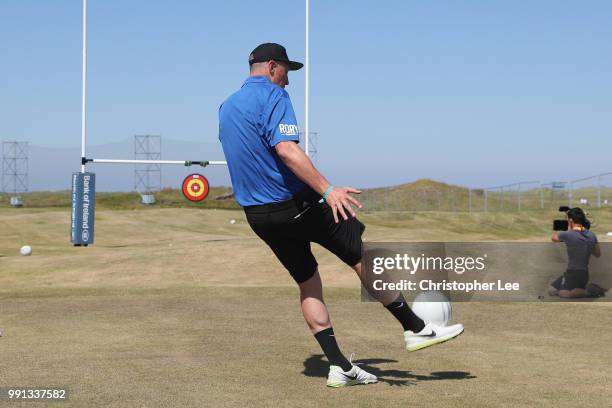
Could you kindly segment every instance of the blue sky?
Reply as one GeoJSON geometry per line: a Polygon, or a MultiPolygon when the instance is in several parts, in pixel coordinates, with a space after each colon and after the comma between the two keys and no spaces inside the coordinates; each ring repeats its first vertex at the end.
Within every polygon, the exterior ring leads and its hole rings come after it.
{"type": "MultiPolygon", "coordinates": [[[[612,170],[612,1],[315,1],[311,1],[311,130],[319,132],[318,165],[333,183],[366,186],[395,184],[425,177],[471,186],[497,185],[523,180],[564,180],[612,170]]],[[[285,44],[292,59],[304,60],[304,1],[248,1],[89,0],[89,139],[91,144],[112,143],[143,133],[161,134],[163,138],[193,141],[216,141],[218,104],[241,84],[248,73],[246,61],[249,51],[261,42],[273,41],[285,44]]],[[[81,0],[2,0],[0,7],[0,79],[0,140],[26,140],[35,146],[72,147],[80,144],[81,0]]],[[[303,123],[304,76],[300,71],[291,74],[289,90],[299,119],[303,123]]]]}

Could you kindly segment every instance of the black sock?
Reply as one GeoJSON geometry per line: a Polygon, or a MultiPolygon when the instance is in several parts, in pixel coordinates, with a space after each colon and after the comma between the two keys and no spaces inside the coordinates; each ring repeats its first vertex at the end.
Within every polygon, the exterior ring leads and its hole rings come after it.
{"type": "Polygon", "coordinates": [[[410,308],[406,302],[401,292],[395,301],[385,307],[391,312],[391,313],[402,325],[405,331],[409,330],[415,333],[420,332],[425,326],[423,320],[418,317],[410,308]]]}
{"type": "Polygon", "coordinates": [[[338,346],[334,335],[333,328],[330,327],[319,332],[314,335],[319,344],[331,365],[339,366],[344,372],[349,371],[352,367],[352,365],[341,352],[338,346]]]}

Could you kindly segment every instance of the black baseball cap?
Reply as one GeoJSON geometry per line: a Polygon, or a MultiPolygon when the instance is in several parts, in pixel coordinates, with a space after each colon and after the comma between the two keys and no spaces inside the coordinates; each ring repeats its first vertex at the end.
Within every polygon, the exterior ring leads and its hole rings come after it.
{"type": "Polygon", "coordinates": [[[287,63],[292,71],[301,69],[304,65],[302,63],[289,60],[285,47],[275,43],[264,43],[256,47],[249,55],[249,65],[260,62],[265,62],[271,60],[279,61],[287,63]]]}

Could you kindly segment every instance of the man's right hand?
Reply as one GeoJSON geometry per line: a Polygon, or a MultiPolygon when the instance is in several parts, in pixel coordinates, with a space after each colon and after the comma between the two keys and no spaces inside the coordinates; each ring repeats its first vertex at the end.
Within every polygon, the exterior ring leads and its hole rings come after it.
{"type": "Polygon", "coordinates": [[[334,187],[328,195],[325,201],[331,207],[334,219],[337,224],[339,221],[338,213],[345,220],[349,219],[347,213],[353,217],[357,216],[353,207],[354,206],[359,208],[363,207],[361,203],[349,194],[359,194],[362,192],[352,187],[334,187]]]}

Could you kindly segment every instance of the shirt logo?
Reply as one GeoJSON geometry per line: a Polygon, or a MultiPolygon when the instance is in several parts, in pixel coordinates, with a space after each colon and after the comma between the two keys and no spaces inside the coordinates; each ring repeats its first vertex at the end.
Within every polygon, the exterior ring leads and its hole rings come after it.
{"type": "Polygon", "coordinates": [[[297,125],[289,124],[279,124],[279,129],[281,134],[288,136],[293,136],[298,135],[298,127],[297,125]]]}

